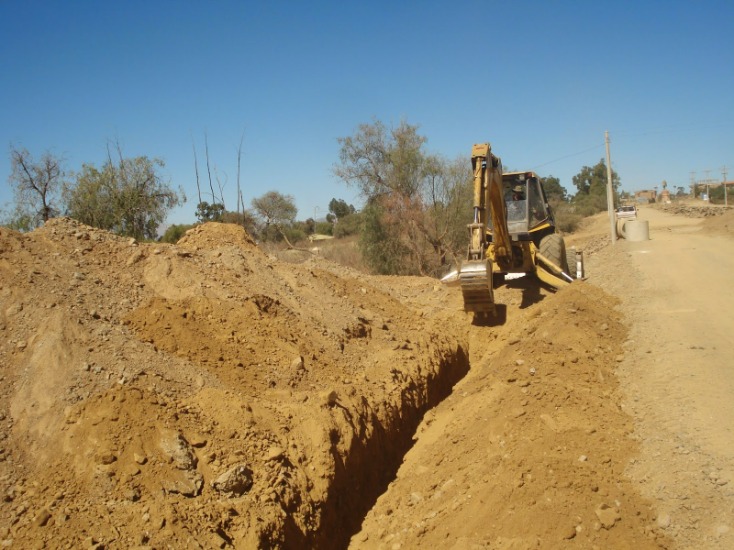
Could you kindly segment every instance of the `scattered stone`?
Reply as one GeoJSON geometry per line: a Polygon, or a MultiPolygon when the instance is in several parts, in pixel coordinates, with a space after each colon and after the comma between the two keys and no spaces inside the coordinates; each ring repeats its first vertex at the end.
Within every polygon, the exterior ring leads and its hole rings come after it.
{"type": "Polygon", "coordinates": [[[205,447],[208,441],[202,434],[198,433],[189,434],[188,441],[191,446],[195,448],[200,448],[205,447]]]}
{"type": "Polygon", "coordinates": [[[269,450],[266,459],[268,461],[279,460],[283,458],[286,452],[281,448],[277,446],[272,446],[269,450]]]}
{"type": "Polygon", "coordinates": [[[128,259],[126,263],[127,268],[132,266],[141,260],[144,256],[143,252],[140,250],[136,250],[128,259]]]}
{"type": "Polygon", "coordinates": [[[101,451],[97,456],[97,461],[101,464],[105,465],[109,465],[113,463],[117,460],[117,456],[113,452],[109,451],[101,451]]]}
{"type": "Polygon", "coordinates": [[[671,516],[667,513],[663,513],[659,515],[658,514],[657,520],[656,522],[659,527],[663,529],[667,529],[671,524],[671,516]]]}
{"type": "Polygon", "coordinates": [[[244,464],[240,464],[235,466],[220,476],[215,480],[211,484],[214,489],[222,493],[228,493],[237,496],[241,495],[248,491],[252,486],[252,471],[244,464]]]}
{"type": "Polygon", "coordinates": [[[174,430],[163,430],[159,441],[159,445],[164,452],[168,456],[178,469],[185,470],[191,470],[195,468],[197,463],[197,459],[191,447],[182,434],[174,430]]]}
{"type": "Polygon", "coordinates": [[[332,407],[336,405],[338,401],[338,393],[334,390],[328,390],[320,393],[322,403],[326,406],[332,407]]]}
{"type": "Polygon", "coordinates": [[[605,529],[611,529],[620,518],[618,511],[614,508],[610,507],[606,504],[602,503],[595,511],[595,513],[601,525],[605,529]]]}
{"type": "Polygon", "coordinates": [[[52,516],[48,509],[43,508],[39,513],[34,519],[34,524],[38,527],[43,527],[47,525],[52,516]]]}
{"type": "Polygon", "coordinates": [[[423,501],[423,497],[421,493],[417,492],[412,492],[410,495],[410,503],[413,505],[417,504],[423,501]]]}
{"type": "Polygon", "coordinates": [[[175,493],[190,497],[198,496],[203,486],[203,477],[198,471],[173,471],[162,483],[163,489],[168,493],[175,493]]]}

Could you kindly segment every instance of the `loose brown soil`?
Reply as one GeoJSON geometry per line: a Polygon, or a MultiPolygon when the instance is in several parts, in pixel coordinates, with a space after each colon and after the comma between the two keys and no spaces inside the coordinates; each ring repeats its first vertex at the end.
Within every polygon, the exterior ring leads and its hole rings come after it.
{"type": "MultiPolygon", "coordinates": [[[[646,439],[659,426],[628,402],[647,404],[653,394],[631,390],[638,358],[637,319],[621,289],[630,272],[618,260],[631,251],[606,244],[599,219],[571,240],[587,250],[590,278],[554,294],[523,278],[496,292],[502,315],[487,325],[476,324],[462,311],[459,292],[424,278],[369,277],[314,256],[294,264],[264,254],[239,227],[209,223],[191,230],[177,245],[142,244],[60,218],[27,235],[0,229],[0,542],[10,548],[357,548],[634,548],[713,547],[728,540],[732,497],[727,492],[731,464],[718,461],[710,481],[686,503],[695,506],[689,517],[660,499],[677,494],[654,491],[644,477],[655,460],[665,472],[665,447],[649,448],[646,439]]],[[[667,485],[684,489],[684,483],[671,477],[667,485]]]]}

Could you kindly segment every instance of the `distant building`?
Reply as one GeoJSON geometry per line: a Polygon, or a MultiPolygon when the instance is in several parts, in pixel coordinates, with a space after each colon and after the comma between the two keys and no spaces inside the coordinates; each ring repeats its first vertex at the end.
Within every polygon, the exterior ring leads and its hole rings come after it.
{"type": "Polygon", "coordinates": [[[655,202],[656,198],[657,198],[657,194],[656,190],[642,190],[640,191],[636,191],[634,195],[636,202],[655,202]]]}
{"type": "Polygon", "coordinates": [[[734,181],[724,181],[724,182],[713,180],[701,180],[690,185],[692,195],[699,197],[706,201],[710,200],[710,191],[721,186],[725,186],[725,192],[731,193],[731,188],[734,184],[734,181]]]}

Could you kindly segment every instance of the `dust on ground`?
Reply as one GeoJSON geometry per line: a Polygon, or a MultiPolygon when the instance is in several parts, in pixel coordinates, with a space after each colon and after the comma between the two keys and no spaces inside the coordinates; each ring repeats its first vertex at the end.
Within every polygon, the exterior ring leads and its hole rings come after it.
{"type": "MultiPolygon", "coordinates": [[[[654,495],[634,479],[634,465],[646,460],[636,420],[628,411],[618,371],[631,360],[628,318],[622,301],[592,278],[554,294],[528,281],[516,281],[496,293],[507,317],[493,326],[478,326],[461,310],[460,293],[424,278],[369,277],[314,256],[300,263],[286,263],[263,253],[240,227],[217,224],[196,226],[176,245],[138,243],[59,218],[26,235],[0,228],[0,491],[0,539],[6,547],[111,548],[345,548],[415,548],[431,544],[452,548],[674,547],[670,526],[654,495]]],[[[590,228],[576,241],[605,263],[602,233],[590,228]]]]}

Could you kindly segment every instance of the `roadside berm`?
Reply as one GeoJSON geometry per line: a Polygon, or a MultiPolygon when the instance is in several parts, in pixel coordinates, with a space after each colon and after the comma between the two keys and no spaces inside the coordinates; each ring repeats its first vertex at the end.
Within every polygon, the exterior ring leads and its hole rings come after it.
{"type": "Polygon", "coordinates": [[[654,548],[667,546],[650,503],[637,494],[623,473],[637,453],[631,420],[620,407],[614,368],[624,355],[626,332],[614,299],[592,284],[580,282],[554,295],[530,283],[515,282],[497,292],[498,301],[506,305],[506,322],[477,326],[461,309],[459,293],[428,278],[366,276],[315,256],[297,265],[264,254],[240,227],[210,223],[191,229],[177,245],[138,243],[61,217],[28,234],[0,230],[0,539],[9,548],[344,548],[350,545],[368,548],[561,548],[654,548]]]}

